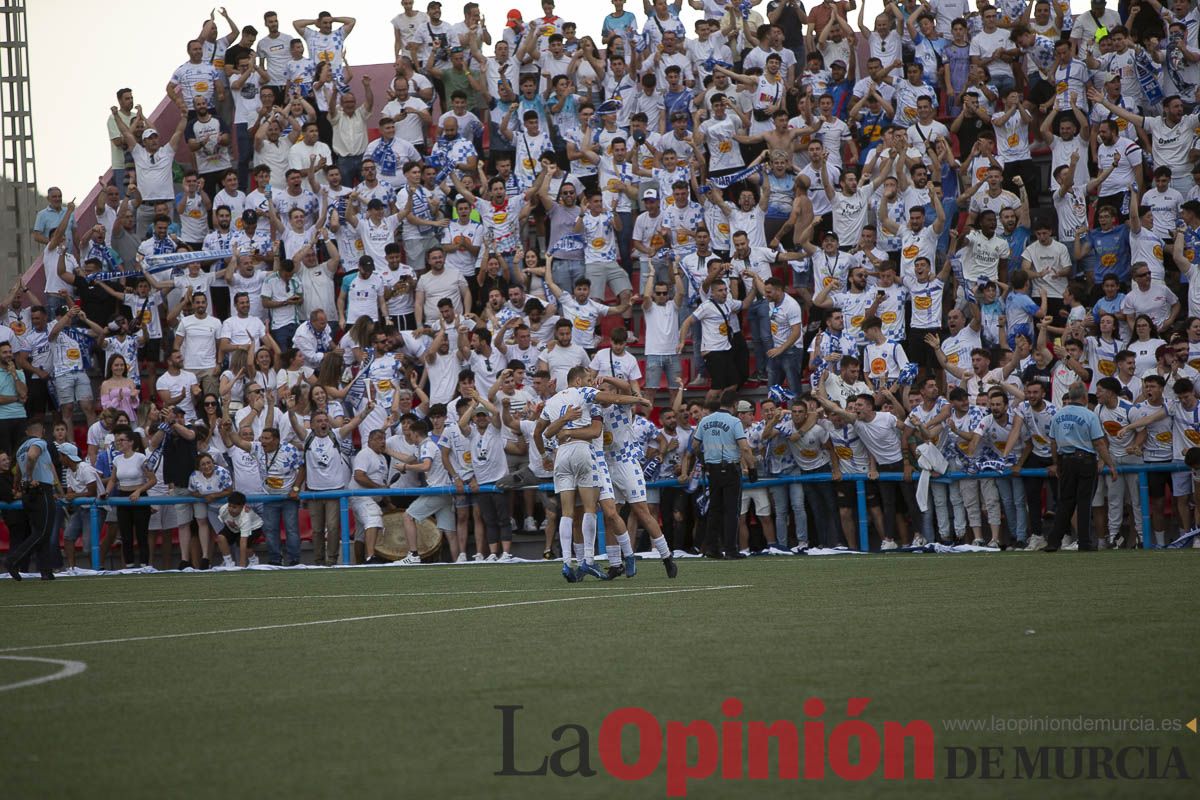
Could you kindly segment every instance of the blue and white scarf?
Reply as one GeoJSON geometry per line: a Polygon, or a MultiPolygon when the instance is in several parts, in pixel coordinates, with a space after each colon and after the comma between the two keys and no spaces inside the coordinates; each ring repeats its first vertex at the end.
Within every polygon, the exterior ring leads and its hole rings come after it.
{"type": "Polygon", "coordinates": [[[380,175],[388,177],[396,177],[398,166],[398,160],[395,152],[390,142],[380,139],[377,143],[372,154],[372,158],[376,162],[380,175]]]}
{"type": "Polygon", "coordinates": [[[188,251],[151,255],[145,258],[143,262],[148,273],[156,273],[191,263],[212,260],[218,260],[230,257],[232,253],[230,247],[210,250],[188,251]]]}
{"type": "Polygon", "coordinates": [[[1143,92],[1147,99],[1149,105],[1155,106],[1161,103],[1164,97],[1163,91],[1158,79],[1158,68],[1144,50],[1138,49],[1134,55],[1134,66],[1136,75],[1143,92]]]}
{"type": "Polygon", "coordinates": [[[755,174],[761,173],[764,170],[762,164],[743,168],[732,173],[720,176],[709,178],[708,183],[718,188],[727,188],[732,185],[742,181],[755,174]]]}
{"type": "Polygon", "coordinates": [[[547,249],[547,254],[552,256],[561,253],[575,252],[582,251],[585,246],[584,238],[578,234],[571,233],[563,235],[547,249]]]}

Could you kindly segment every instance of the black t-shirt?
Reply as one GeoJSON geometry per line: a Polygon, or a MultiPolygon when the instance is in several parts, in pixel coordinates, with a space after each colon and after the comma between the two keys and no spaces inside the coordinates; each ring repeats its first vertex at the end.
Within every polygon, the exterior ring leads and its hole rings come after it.
{"type": "MultiPolygon", "coordinates": [[[[772,0],[767,6],[766,16],[775,11],[782,2],[787,6],[776,22],[783,34],[785,46],[794,49],[803,45],[803,26],[800,21],[796,8],[791,4],[790,0],[772,0]]],[[[735,5],[734,13],[741,13],[735,5]]]]}
{"type": "Polygon", "coordinates": [[[1051,394],[1052,374],[1057,364],[1057,361],[1052,361],[1044,368],[1039,368],[1035,362],[1030,363],[1021,373],[1021,377],[1023,384],[1027,384],[1031,381],[1035,381],[1043,386],[1046,398],[1050,398],[1051,394]]]}
{"type": "Polygon", "coordinates": [[[975,116],[969,115],[964,119],[957,133],[958,142],[961,153],[969,153],[980,135],[985,129],[992,130],[992,126],[975,116]]]}
{"type": "MultiPolygon", "coordinates": [[[[107,324],[116,313],[118,306],[118,301],[107,292],[95,281],[89,281],[81,273],[74,273],[73,284],[82,309],[89,319],[101,325],[107,324]]],[[[110,287],[120,291],[120,284],[109,282],[110,287]]]]}
{"type": "Polygon", "coordinates": [[[224,63],[236,71],[238,62],[241,57],[250,56],[252,65],[256,54],[249,48],[244,47],[239,44],[235,44],[227,49],[224,58],[224,63]]]}

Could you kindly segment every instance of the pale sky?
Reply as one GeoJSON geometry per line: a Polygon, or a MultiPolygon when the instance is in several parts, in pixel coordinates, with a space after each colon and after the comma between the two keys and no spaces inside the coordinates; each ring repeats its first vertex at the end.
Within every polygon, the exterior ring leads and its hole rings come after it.
{"type": "MultiPolygon", "coordinates": [[[[76,195],[81,202],[111,162],[105,126],[118,89],[128,85],[148,115],[164,96],[165,87],[173,71],[187,59],[186,42],[197,35],[212,6],[188,1],[122,0],[118,3],[101,5],[77,0],[37,0],[27,5],[36,158],[39,189],[44,193],[52,184],[62,188],[66,200],[76,195]]],[[[253,25],[265,34],[262,13],[270,9],[279,13],[282,31],[290,32],[292,19],[314,17],[322,9],[338,16],[356,16],[357,25],[347,43],[348,62],[353,65],[391,62],[394,38],[390,19],[401,11],[400,3],[362,0],[231,0],[225,7],[238,26],[253,25]]],[[[579,25],[579,35],[597,35],[603,16],[613,9],[605,0],[557,0],[557,13],[579,25]]],[[[490,32],[498,38],[509,8],[519,8],[527,19],[541,14],[538,0],[481,0],[480,4],[490,32]]],[[[444,18],[450,23],[461,21],[462,0],[444,0],[444,18]]],[[[683,18],[688,27],[700,13],[684,5],[683,18]]],[[[630,0],[626,8],[644,20],[640,0],[630,0]]],[[[218,14],[219,35],[228,34],[228,27],[218,14]]],[[[868,0],[868,19],[881,2],[868,0]]],[[[1076,11],[1086,8],[1085,0],[1073,0],[1076,11]]],[[[427,0],[417,0],[416,9],[423,10],[427,0]]]]}

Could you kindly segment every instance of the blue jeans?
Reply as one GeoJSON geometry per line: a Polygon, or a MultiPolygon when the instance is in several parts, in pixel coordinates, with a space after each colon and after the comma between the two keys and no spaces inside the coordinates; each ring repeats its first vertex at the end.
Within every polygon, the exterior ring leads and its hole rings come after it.
{"type": "MultiPolygon", "coordinates": [[[[819,527],[816,543],[825,548],[835,548],[841,544],[841,522],[832,481],[825,480],[809,483],[806,494],[808,505],[812,508],[814,520],[819,527]]],[[[828,465],[820,469],[805,471],[805,475],[829,471],[828,465]]]]}
{"type": "Polygon", "coordinates": [[[998,105],[1002,107],[1004,98],[1009,91],[1015,87],[1015,80],[1012,76],[1000,75],[991,75],[991,83],[996,87],[999,98],[998,105]]]}
{"type": "Polygon", "coordinates": [[[249,192],[250,167],[255,153],[253,139],[249,131],[249,125],[245,123],[236,123],[235,132],[237,152],[237,163],[238,185],[240,189],[249,192]]]}
{"type": "Polygon", "coordinates": [[[622,222],[622,229],[616,234],[621,266],[628,273],[632,274],[634,263],[632,252],[633,228],[634,216],[632,212],[616,212],[622,222]]]}
{"type": "Polygon", "coordinates": [[[298,327],[298,323],[293,323],[280,328],[272,328],[270,332],[272,337],[278,345],[281,351],[285,351],[292,347],[293,339],[298,327]]]}
{"type": "Polygon", "coordinates": [[[553,258],[551,264],[551,274],[555,284],[568,293],[572,292],[576,281],[585,276],[585,265],[582,259],[577,260],[553,258]]]}
{"type": "Polygon", "coordinates": [[[755,358],[755,372],[764,372],[768,364],[767,351],[774,345],[770,329],[769,308],[769,302],[763,298],[756,298],[747,308],[747,322],[750,329],[755,358]]]}
{"type": "Polygon", "coordinates": [[[343,186],[353,186],[358,182],[360,174],[363,155],[346,155],[337,157],[335,163],[341,173],[342,179],[343,186]]]}
{"type": "Polygon", "coordinates": [[[662,378],[665,374],[667,382],[667,392],[673,392],[677,384],[681,372],[680,355],[647,355],[644,388],[648,390],[657,390],[660,386],[662,378]]]}
{"type": "MultiPolygon", "coordinates": [[[[999,493],[1004,515],[1009,525],[1010,533],[1019,541],[1025,541],[1027,537],[1027,516],[1028,512],[1025,494],[1024,480],[1020,477],[995,478],[996,487],[999,493]]],[[[1082,508],[1080,513],[1086,513],[1082,508]]]]}
{"type": "MultiPolygon", "coordinates": [[[[774,514],[777,544],[782,547],[787,547],[788,515],[789,504],[794,514],[797,540],[802,544],[808,544],[808,534],[804,487],[801,482],[781,485],[773,485],[769,487],[771,495],[774,514]]],[[[799,474],[799,471],[791,471],[774,477],[799,474]]]]}
{"type": "Polygon", "coordinates": [[[268,550],[268,559],[271,564],[279,564],[281,560],[279,534],[281,522],[285,528],[288,560],[291,564],[300,562],[299,500],[286,498],[279,501],[262,504],[261,516],[263,521],[263,528],[268,550]]]}
{"type": "Polygon", "coordinates": [[[799,397],[802,384],[802,373],[803,351],[795,347],[791,347],[785,352],[767,361],[768,373],[768,381],[770,385],[782,384],[785,377],[789,389],[799,397]]]}
{"type": "Polygon", "coordinates": [[[943,256],[948,252],[950,231],[955,225],[958,218],[959,209],[957,198],[943,198],[943,205],[946,221],[941,234],[938,239],[936,247],[936,251],[939,256],[943,256]]]}
{"type": "Polygon", "coordinates": [[[127,190],[125,183],[126,174],[130,171],[125,168],[114,168],[112,181],[118,190],[121,199],[125,199],[127,190]]]}

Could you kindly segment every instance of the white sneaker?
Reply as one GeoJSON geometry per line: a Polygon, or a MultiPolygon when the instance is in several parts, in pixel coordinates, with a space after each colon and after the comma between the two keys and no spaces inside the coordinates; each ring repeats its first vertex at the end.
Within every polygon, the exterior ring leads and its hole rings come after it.
{"type": "Polygon", "coordinates": [[[744,548],[739,551],[741,555],[748,557],[752,554],[748,548],[744,548]]]}
{"type": "Polygon", "coordinates": [[[456,563],[468,563],[468,558],[466,553],[460,552],[459,556],[456,559],[456,563]]]}
{"type": "Polygon", "coordinates": [[[530,516],[525,518],[523,526],[523,531],[527,533],[536,533],[538,530],[536,520],[530,516]]]}
{"type": "Polygon", "coordinates": [[[1070,551],[1074,552],[1079,550],[1077,541],[1072,541],[1068,544],[1064,544],[1061,548],[1062,551],[1070,551]]]}
{"type": "Polygon", "coordinates": [[[776,546],[773,545],[771,549],[775,552],[789,552],[795,554],[805,554],[809,548],[808,542],[802,541],[789,550],[781,550],[776,546]]]}
{"type": "Polygon", "coordinates": [[[472,559],[476,562],[483,562],[486,558],[480,553],[476,553],[472,559]]]}
{"type": "Polygon", "coordinates": [[[248,566],[250,567],[259,566],[259,561],[257,555],[253,553],[249,555],[248,562],[248,566]]]}
{"type": "Polygon", "coordinates": [[[490,553],[484,560],[487,562],[496,562],[499,560],[497,555],[494,553],[490,553]]]}
{"type": "Polygon", "coordinates": [[[399,562],[404,565],[418,565],[422,563],[418,554],[410,553],[399,562]]]}
{"type": "Polygon", "coordinates": [[[996,539],[992,539],[984,546],[988,549],[995,550],[1000,550],[1000,542],[996,539]]]}
{"type": "Polygon", "coordinates": [[[222,562],[222,567],[229,568],[237,566],[234,560],[231,555],[224,555],[222,562]]]}
{"type": "Polygon", "coordinates": [[[514,530],[518,530],[517,525],[515,518],[510,517],[509,523],[509,529],[510,531],[514,530]]]}
{"type": "Polygon", "coordinates": [[[918,535],[914,537],[911,546],[916,547],[923,547],[927,545],[927,541],[922,535],[918,535]]]}
{"type": "Polygon", "coordinates": [[[511,552],[505,552],[499,557],[498,561],[502,563],[511,563],[517,561],[516,557],[511,554],[511,552]]]}
{"type": "Polygon", "coordinates": [[[1065,549],[1077,549],[1077,545],[1073,548],[1071,547],[1076,544],[1075,538],[1069,535],[1064,536],[1061,544],[1060,549],[1067,550],[1065,549]]]}
{"type": "Polygon", "coordinates": [[[881,543],[880,550],[883,551],[892,551],[898,549],[898,545],[895,541],[890,539],[886,539],[881,543]]]}
{"type": "Polygon", "coordinates": [[[984,540],[980,539],[981,538],[977,538],[972,541],[972,546],[983,547],[985,544],[984,540]]]}
{"type": "Polygon", "coordinates": [[[1118,535],[1108,537],[1108,544],[1111,549],[1118,549],[1123,546],[1125,539],[1123,535],[1117,534],[1118,535]]]}
{"type": "Polygon", "coordinates": [[[1048,544],[1045,538],[1039,535],[1033,535],[1029,538],[1026,551],[1038,551],[1047,549],[1048,544]]]}

